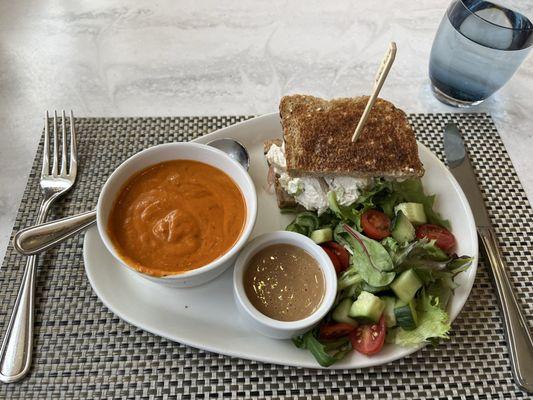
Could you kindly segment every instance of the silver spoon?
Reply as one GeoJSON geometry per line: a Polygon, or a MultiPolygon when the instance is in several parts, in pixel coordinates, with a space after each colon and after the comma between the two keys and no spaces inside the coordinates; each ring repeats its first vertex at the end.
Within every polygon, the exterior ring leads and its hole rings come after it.
{"type": "MultiPolygon", "coordinates": [[[[13,239],[13,244],[18,253],[25,255],[30,255],[37,254],[57,245],[72,236],[87,229],[95,223],[96,219],[96,211],[92,210],[87,212],[38,225],[25,228],[17,232],[13,239]]],[[[244,168],[248,170],[250,162],[248,150],[241,143],[236,140],[228,138],[219,138],[206,143],[223,151],[240,164],[244,168]]]]}
{"type": "Polygon", "coordinates": [[[247,149],[238,141],[234,139],[230,138],[218,138],[220,139],[215,139],[208,142],[207,145],[214,147],[224,152],[229,155],[229,157],[236,161],[240,164],[247,170],[249,169],[249,155],[247,149]]]}

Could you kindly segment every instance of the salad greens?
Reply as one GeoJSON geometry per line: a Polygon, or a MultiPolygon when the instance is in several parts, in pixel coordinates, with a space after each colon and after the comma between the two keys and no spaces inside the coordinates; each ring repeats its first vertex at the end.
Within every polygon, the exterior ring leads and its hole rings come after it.
{"type": "Polygon", "coordinates": [[[388,332],[387,338],[387,342],[404,346],[417,345],[426,342],[430,339],[434,339],[438,338],[447,339],[449,331],[451,327],[447,313],[443,308],[439,306],[439,298],[430,296],[423,292],[418,303],[417,312],[418,310],[418,325],[414,330],[408,331],[399,328],[395,328],[388,332]]]}
{"type": "Polygon", "coordinates": [[[395,278],[394,266],[390,255],[385,248],[380,243],[361,234],[345,224],[339,224],[335,230],[334,235],[335,239],[338,243],[345,244],[352,250],[352,254],[351,265],[360,275],[365,282],[372,286],[379,287],[388,285],[395,278]]]}
{"type": "Polygon", "coordinates": [[[385,243],[381,242],[386,246],[394,261],[394,265],[405,266],[415,266],[418,264],[427,265],[428,261],[434,262],[434,264],[447,262],[451,259],[447,254],[435,245],[435,241],[430,241],[426,239],[417,240],[402,246],[392,238],[389,237],[384,239],[385,243]]]}
{"type": "Polygon", "coordinates": [[[331,311],[317,327],[293,339],[295,346],[310,351],[322,366],[329,366],[345,357],[352,349],[370,355],[380,351],[386,336],[386,342],[402,346],[412,346],[447,338],[450,327],[447,305],[457,285],[453,279],[471,265],[472,257],[453,255],[448,246],[443,246],[439,236],[420,236],[417,225],[421,223],[413,218],[402,221],[412,233],[416,229],[417,235],[393,235],[406,242],[399,242],[385,229],[386,234],[376,237],[376,231],[368,230],[369,216],[379,214],[389,225],[392,232],[399,217],[406,218],[395,209],[413,204],[422,212],[424,219],[447,235],[453,246],[455,240],[449,230],[450,224],[434,210],[435,196],[425,194],[420,180],[407,180],[400,182],[377,180],[371,188],[362,193],[351,206],[339,206],[334,192],[328,192],[329,210],[320,215],[307,211],[298,214],[286,229],[315,238],[322,237],[316,242],[325,247],[341,245],[349,255],[345,259],[347,264],[338,271],[337,298],[331,311]],[[328,228],[333,231],[333,242],[325,242],[323,236],[316,231],[328,228]],[[342,325],[341,337],[331,337],[331,332],[342,325]],[[380,321],[375,323],[375,316],[383,312],[380,321]],[[326,338],[322,331],[326,326],[329,332],[326,338]]]}
{"type": "MultiPolygon", "coordinates": [[[[410,202],[419,203],[423,204],[426,215],[430,223],[442,226],[450,230],[450,225],[449,221],[443,219],[433,208],[435,201],[435,195],[431,195],[429,196],[424,193],[422,184],[420,180],[416,179],[417,180],[407,180],[400,182],[390,182],[390,193],[386,201],[387,207],[391,207],[393,203],[410,202]]],[[[392,216],[385,211],[389,216],[392,216]]]]}
{"type": "Polygon", "coordinates": [[[439,215],[433,208],[435,201],[435,195],[425,195],[422,184],[421,179],[412,179],[399,182],[380,179],[376,181],[375,185],[370,189],[361,194],[355,203],[349,206],[342,206],[338,204],[335,193],[331,190],[328,194],[329,208],[335,215],[340,220],[352,223],[357,230],[361,231],[360,222],[361,215],[366,211],[370,209],[379,208],[391,218],[394,216],[394,206],[403,202],[409,202],[420,203],[424,206],[424,210],[430,223],[442,226],[448,229],[450,228],[450,223],[439,215]]]}
{"type": "Polygon", "coordinates": [[[310,331],[293,339],[293,343],[299,348],[309,350],[321,366],[326,367],[333,365],[334,363],[343,359],[352,349],[350,342],[347,338],[342,338],[335,340],[322,342],[317,339],[318,334],[316,329],[310,331]]]}

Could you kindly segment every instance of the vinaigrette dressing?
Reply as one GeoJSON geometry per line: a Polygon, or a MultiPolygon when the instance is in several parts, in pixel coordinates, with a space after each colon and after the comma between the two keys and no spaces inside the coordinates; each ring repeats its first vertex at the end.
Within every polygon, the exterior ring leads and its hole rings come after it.
{"type": "Polygon", "coordinates": [[[268,317],[281,321],[294,321],[303,319],[315,312],[322,302],[325,291],[325,283],[322,271],[316,260],[303,249],[289,244],[277,244],[266,247],[253,256],[249,263],[244,275],[244,285],[247,296],[256,309],[268,317]]]}

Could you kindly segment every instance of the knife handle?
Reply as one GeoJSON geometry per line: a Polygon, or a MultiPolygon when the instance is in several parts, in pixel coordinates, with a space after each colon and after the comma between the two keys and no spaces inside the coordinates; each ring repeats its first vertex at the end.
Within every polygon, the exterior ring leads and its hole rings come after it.
{"type": "Polygon", "coordinates": [[[533,392],[533,340],[528,323],[523,311],[518,302],[512,285],[507,273],[505,264],[500,250],[499,249],[493,228],[489,227],[478,227],[478,234],[485,250],[486,256],[491,268],[489,268],[495,285],[500,308],[503,315],[505,332],[507,342],[509,351],[512,370],[516,383],[524,390],[531,393],[533,392]]]}

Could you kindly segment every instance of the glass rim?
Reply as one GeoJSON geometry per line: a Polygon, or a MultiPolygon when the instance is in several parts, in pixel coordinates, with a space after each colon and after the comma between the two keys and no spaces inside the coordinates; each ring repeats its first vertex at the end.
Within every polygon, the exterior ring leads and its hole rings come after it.
{"type": "MultiPolygon", "coordinates": [[[[533,31],[533,25],[529,28],[516,28],[503,26],[499,24],[493,22],[486,19],[474,12],[466,5],[464,0],[459,0],[465,9],[471,14],[482,21],[499,28],[513,31],[524,32],[533,31]]],[[[501,6],[497,6],[517,14],[519,14],[525,18],[531,23],[530,19],[520,12],[510,10],[509,8],[501,6]]],[[[485,0],[485,2],[495,5],[497,4],[485,0]]]]}

